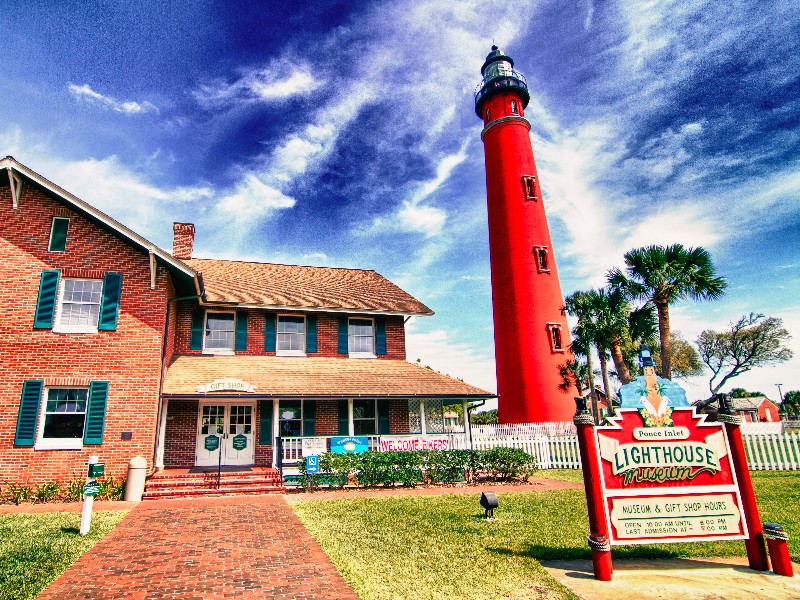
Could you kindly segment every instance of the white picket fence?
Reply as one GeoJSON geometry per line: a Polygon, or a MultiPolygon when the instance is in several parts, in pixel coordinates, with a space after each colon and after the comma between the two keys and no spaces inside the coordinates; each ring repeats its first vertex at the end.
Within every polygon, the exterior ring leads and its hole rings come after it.
{"type": "MultiPolygon", "coordinates": [[[[576,434],[546,435],[489,435],[477,432],[473,427],[472,439],[473,449],[490,449],[498,447],[518,448],[535,457],[540,469],[580,469],[581,465],[578,442],[576,434]]],[[[750,470],[800,470],[800,433],[742,433],[750,470]]],[[[512,428],[516,426],[505,426],[512,428]]]]}

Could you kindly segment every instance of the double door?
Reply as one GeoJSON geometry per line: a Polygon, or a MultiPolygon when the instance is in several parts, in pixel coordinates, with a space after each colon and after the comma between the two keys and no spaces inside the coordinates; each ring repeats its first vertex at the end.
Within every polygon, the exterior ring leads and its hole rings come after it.
{"type": "Polygon", "coordinates": [[[196,466],[215,466],[219,464],[224,466],[247,465],[254,465],[255,427],[255,403],[234,404],[212,403],[201,403],[199,407],[196,448],[196,466]]]}

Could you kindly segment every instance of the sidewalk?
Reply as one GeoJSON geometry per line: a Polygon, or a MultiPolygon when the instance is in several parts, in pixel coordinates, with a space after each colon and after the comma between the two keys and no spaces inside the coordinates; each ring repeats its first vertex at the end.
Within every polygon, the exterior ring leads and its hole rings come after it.
{"type": "Polygon", "coordinates": [[[41,594],[38,598],[58,600],[111,600],[245,598],[333,598],[346,600],[358,598],[337,571],[327,556],[297,519],[282,495],[266,495],[203,499],[149,501],[138,504],[115,529],[68,569],[41,594]]]}

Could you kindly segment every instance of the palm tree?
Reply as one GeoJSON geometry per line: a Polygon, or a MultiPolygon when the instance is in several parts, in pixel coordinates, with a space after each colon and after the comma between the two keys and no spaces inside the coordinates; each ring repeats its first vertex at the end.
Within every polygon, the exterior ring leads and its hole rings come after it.
{"type": "Polygon", "coordinates": [[[725,278],[717,276],[709,254],[703,247],[686,248],[679,243],[668,246],[651,246],[634,249],[625,254],[626,269],[624,274],[618,267],[608,271],[608,282],[630,299],[651,301],[657,309],[660,340],[662,351],[662,376],[671,380],[671,355],[669,309],[670,303],[688,298],[696,300],[715,300],[722,296],[727,285],[725,278]]]}
{"type": "MultiPolygon", "coordinates": [[[[587,360],[587,368],[592,409],[595,423],[599,423],[599,418],[597,398],[595,391],[591,355],[596,336],[596,325],[593,313],[593,294],[597,294],[594,289],[588,292],[578,291],[565,298],[565,310],[570,314],[578,318],[578,323],[571,331],[572,343],[570,349],[576,357],[585,356],[587,360]]],[[[578,384],[579,389],[582,384],[578,384]]]]}
{"type": "Polygon", "coordinates": [[[600,362],[607,394],[609,390],[606,361],[606,355],[610,352],[619,380],[624,385],[633,380],[625,357],[640,346],[640,342],[651,342],[656,336],[656,318],[654,306],[648,302],[639,309],[633,310],[631,305],[620,290],[609,286],[591,294],[591,301],[596,324],[595,344],[598,348],[600,362]]]}

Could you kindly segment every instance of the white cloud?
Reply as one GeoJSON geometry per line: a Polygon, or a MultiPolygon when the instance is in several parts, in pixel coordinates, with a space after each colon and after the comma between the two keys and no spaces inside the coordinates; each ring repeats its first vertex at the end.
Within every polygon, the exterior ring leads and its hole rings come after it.
{"type": "Polygon", "coordinates": [[[279,190],[262,182],[256,175],[249,173],[244,176],[231,193],[223,196],[218,202],[216,208],[222,218],[232,219],[242,224],[247,224],[257,219],[269,216],[277,210],[291,208],[296,204],[296,200],[285,195],[279,190]]]}
{"type": "Polygon", "coordinates": [[[406,343],[408,360],[415,361],[419,358],[422,364],[455,378],[461,378],[467,383],[492,392],[496,392],[496,375],[493,348],[477,348],[471,344],[460,341],[463,337],[460,333],[453,333],[443,329],[436,329],[428,331],[418,331],[420,324],[411,319],[407,325],[406,343]]]}
{"type": "Polygon", "coordinates": [[[148,113],[152,113],[159,114],[159,109],[154,105],[147,101],[138,102],[134,101],[122,101],[99,93],[92,89],[88,84],[80,85],[69,83],[67,87],[72,94],[77,100],[81,101],[117,112],[132,115],[148,113]]]}
{"type": "Polygon", "coordinates": [[[283,100],[293,96],[307,94],[322,86],[323,82],[316,79],[311,73],[307,66],[298,66],[286,76],[285,67],[276,61],[272,66],[265,68],[246,71],[237,79],[231,83],[219,79],[207,84],[200,85],[192,94],[199,103],[206,107],[217,107],[244,102],[272,101],[283,100]]]}

